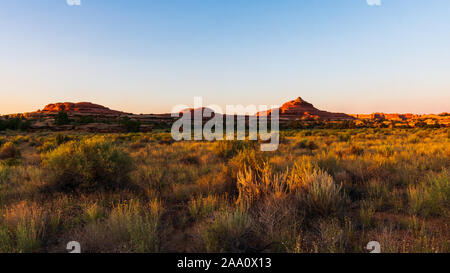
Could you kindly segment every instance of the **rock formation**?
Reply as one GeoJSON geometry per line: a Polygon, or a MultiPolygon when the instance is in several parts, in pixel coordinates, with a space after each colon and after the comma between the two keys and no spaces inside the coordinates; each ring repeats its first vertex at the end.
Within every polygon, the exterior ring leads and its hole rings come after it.
{"type": "MultiPolygon", "coordinates": [[[[307,102],[300,97],[296,99],[288,102],[282,105],[279,110],[280,119],[315,119],[338,120],[351,120],[355,118],[343,113],[335,113],[319,110],[312,105],[311,103],[307,102]]],[[[256,115],[261,116],[271,115],[272,109],[264,112],[260,112],[256,115]]]]}
{"type": "Polygon", "coordinates": [[[69,113],[74,113],[94,115],[117,115],[128,114],[123,112],[109,109],[109,108],[100,105],[87,102],[82,102],[76,103],[64,102],[66,103],[61,103],[49,104],[42,109],[37,112],[49,114],[50,113],[56,113],[60,111],[65,111],[69,113]]]}

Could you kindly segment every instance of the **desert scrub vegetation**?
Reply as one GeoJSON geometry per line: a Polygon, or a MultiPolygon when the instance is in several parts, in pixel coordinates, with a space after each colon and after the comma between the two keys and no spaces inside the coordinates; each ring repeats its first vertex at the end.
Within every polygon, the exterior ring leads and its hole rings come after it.
{"type": "Polygon", "coordinates": [[[16,146],[13,142],[7,142],[0,146],[0,159],[10,159],[20,157],[20,152],[16,146]]]}
{"type": "Polygon", "coordinates": [[[84,245],[85,249],[89,252],[106,252],[110,251],[119,252],[136,252],[140,253],[151,252],[160,252],[160,239],[159,235],[160,221],[161,216],[164,209],[158,200],[152,200],[145,204],[138,200],[130,199],[121,202],[112,206],[106,218],[102,219],[95,216],[90,218],[91,220],[80,233],[76,235],[78,241],[84,245]]]}
{"type": "Polygon", "coordinates": [[[412,213],[430,217],[432,215],[449,217],[450,207],[450,177],[447,169],[444,169],[443,171],[437,174],[431,174],[426,177],[423,182],[418,185],[410,186],[408,189],[408,197],[410,206],[412,213]]]}
{"type": "Polygon", "coordinates": [[[254,174],[250,169],[246,169],[238,174],[238,187],[239,193],[237,203],[245,208],[249,208],[253,203],[259,199],[270,197],[279,198],[284,198],[290,195],[308,212],[313,216],[318,215],[329,215],[338,212],[342,207],[345,198],[341,192],[341,185],[337,185],[329,174],[318,168],[313,166],[309,163],[300,162],[299,164],[295,164],[292,169],[278,174],[274,173],[269,165],[263,164],[258,173],[254,174]]]}
{"type": "Polygon", "coordinates": [[[379,240],[383,252],[449,252],[449,184],[450,150],[448,129],[419,128],[413,129],[367,128],[363,129],[303,129],[282,131],[280,147],[276,152],[261,152],[257,141],[174,141],[168,132],[108,134],[54,132],[24,133],[7,131],[0,136],[0,252],[65,252],[66,243],[74,240],[82,243],[82,252],[293,252],[297,253],[332,252],[365,252],[368,241],[379,240]]]}
{"type": "Polygon", "coordinates": [[[111,189],[129,186],[129,174],[132,169],[132,160],[128,154],[116,148],[113,144],[108,142],[101,138],[94,138],[85,140],[69,142],[60,146],[54,150],[43,154],[42,158],[43,166],[46,170],[49,189],[50,188],[61,191],[90,191],[102,189],[106,190],[111,189]]]}

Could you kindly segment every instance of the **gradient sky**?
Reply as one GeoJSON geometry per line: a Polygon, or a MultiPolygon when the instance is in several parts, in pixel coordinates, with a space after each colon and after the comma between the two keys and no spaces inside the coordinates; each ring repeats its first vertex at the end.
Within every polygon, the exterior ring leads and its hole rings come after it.
{"type": "Polygon", "coordinates": [[[300,96],[320,109],[350,113],[393,112],[438,113],[450,110],[450,0],[382,0],[382,6],[368,6],[365,0],[92,0],[81,0],[82,6],[68,6],[65,0],[2,0],[0,7],[0,114],[34,111],[49,103],[67,101],[73,102],[88,101],[101,104],[114,109],[137,113],[156,113],[169,112],[175,104],[193,104],[193,96],[202,96],[206,104],[264,104],[269,105],[282,103],[300,96]]]}

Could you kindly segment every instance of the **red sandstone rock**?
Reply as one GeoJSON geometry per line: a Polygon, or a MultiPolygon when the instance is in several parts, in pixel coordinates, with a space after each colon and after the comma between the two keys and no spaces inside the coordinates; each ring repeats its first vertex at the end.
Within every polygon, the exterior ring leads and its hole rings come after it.
{"type": "Polygon", "coordinates": [[[65,111],[69,113],[89,114],[96,115],[117,115],[126,114],[126,113],[119,111],[112,110],[106,107],[100,105],[87,102],[74,103],[66,102],[65,103],[61,103],[49,104],[39,111],[37,112],[44,113],[56,113],[60,111],[65,111]]]}
{"type": "MultiPolygon", "coordinates": [[[[279,112],[280,118],[287,119],[299,119],[297,118],[306,119],[318,119],[341,120],[350,120],[355,118],[343,113],[333,113],[316,109],[311,103],[304,101],[300,96],[296,99],[288,102],[284,104],[279,108],[279,112]]],[[[272,110],[257,113],[258,116],[263,116],[271,114],[272,110]]]]}

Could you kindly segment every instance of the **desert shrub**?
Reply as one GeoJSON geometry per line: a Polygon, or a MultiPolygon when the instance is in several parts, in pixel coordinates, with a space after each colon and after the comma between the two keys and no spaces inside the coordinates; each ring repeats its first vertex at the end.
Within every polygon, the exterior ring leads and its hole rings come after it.
{"type": "Polygon", "coordinates": [[[129,183],[129,174],[132,169],[132,160],[128,154],[101,138],[93,138],[85,140],[69,142],[60,146],[54,150],[43,155],[43,165],[47,173],[48,179],[48,185],[56,190],[67,192],[76,191],[92,191],[102,189],[109,189],[124,188],[131,185],[129,183]]]}
{"type": "Polygon", "coordinates": [[[31,138],[30,135],[18,135],[11,139],[11,142],[15,143],[13,144],[19,144],[29,142],[31,138]]]}
{"type": "Polygon", "coordinates": [[[238,165],[238,163],[241,167],[245,165],[251,167],[255,170],[257,166],[261,166],[264,160],[263,155],[264,154],[259,151],[251,149],[245,149],[240,151],[234,156],[229,160],[227,165],[238,165]]]}
{"type": "Polygon", "coordinates": [[[188,165],[199,165],[201,163],[200,160],[199,156],[195,155],[184,155],[180,160],[181,163],[188,165]]]}
{"type": "Polygon", "coordinates": [[[378,153],[386,157],[390,157],[394,155],[395,153],[395,151],[392,146],[383,146],[378,149],[378,153]]]}
{"type": "Polygon", "coordinates": [[[56,141],[48,139],[41,143],[40,145],[37,149],[37,151],[41,153],[43,152],[47,152],[52,150],[56,148],[57,148],[58,144],[57,146],[56,141]]]}
{"type": "Polygon", "coordinates": [[[152,135],[153,139],[157,141],[161,144],[171,144],[175,142],[175,141],[170,133],[160,133],[158,134],[152,135]]]}
{"type": "Polygon", "coordinates": [[[252,207],[253,203],[268,196],[279,196],[288,194],[295,189],[295,182],[289,178],[289,173],[285,172],[281,174],[274,174],[270,166],[266,162],[265,164],[256,171],[255,171],[250,168],[246,168],[238,173],[237,180],[237,186],[239,194],[237,202],[241,207],[246,208],[252,207]]]}
{"type": "Polygon", "coordinates": [[[3,144],[0,149],[0,159],[16,158],[20,156],[20,152],[14,144],[15,143],[10,142],[6,142],[8,143],[3,144]]]}
{"type": "Polygon", "coordinates": [[[55,141],[58,146],[69,141],[70,141],[70,137],[66,135],[60,134],[56,134],[55,139],[55,141]]]}
{"type": "Polygon", "coordinates": [[[331,176],[327,173],[319,169],[315,169],[305,177],[303,182],[306,186],[306,190],[300,194],[300,201],[307,210],[310,215],[321,215],[326,216],[335,214],[341,211],[345,202],[346,201],[341,192],[342,186],[336,184],[331,176]]]}
{"type": "Polygon", "coordinates": [[[408,189],[408,198],[411,211],[424,216],[437,216],[449,214],[450,198],[450,180],[448,170],[444,169],[441,173],[429,175],[421,184],[414,186],[410,186],[408,189]]]}
{"type": "Polygon", "coordinates": [[[241,207],[246,208],[251,207],[253,203],[259,200],[264,199],[268,196],[280,197],[288,195],[292,195],[296,196],[297,200],[308,213],[312,214],[327,215],[337,213],[343,206],[344,199],[341,193],[341,186],[336,184],[333,179],[329,174],[307,162],[302,162],[297,164],[290,170],[280,173],[274,173],[269,165],[265,164],[258,173],[253,172],[252,170],[248,169],[238,174],[237,186],[239,193],[237,202],[241,207]]]}
{"type": "Polygon", "coordinates": [[[91,116],[82,116],[76,120],[76,123],[79,124],[83,125],[93,123],[95,122],[95,119],[91,116]]]}
{"type": "Polygon", "coordinates": [[[0,225],[0,253],[11,253],[15,251],[15,245],[12,236],[10,232],[6,226],[0,225]]]}
{"type": "Polygon", "coordinates": [[[303,226],[304,216],[301,212],[292,198],[283,198],[272,196],[259,203],[250,213],[252,220],[252,228],[256,234],[260,234],[261,240],[263,240],[262,251],[266,250],[270,250],[271,252],[300,251],[300,247],[298,247],[298,237],[301,233],[301,227],[303,226]]]}
{"type": "Polygon", "coordinates": [[[312,131],[310,130],[305,130],[299,135],[304,136],[311,136],[312,135],[312,131]]]}
{"type": "Polygon", "coordinates": [[[140,130],[141,124],[139,121],[133,120],[127,117],[124,117],[120,122],[127,132],[139,132],[140,130]]]}
{"type": "Polygon", "coordinates": [[[83,217],[86,222],[96,222],[105,217],[105,210],[96,202],[93,203],[87,204],[84,208],[84,212],[83,217]]]}
{"type": "Polygon", "coordinates": [[[318,149],[319,147],[314,141],[310,140],[302,139],[304,140],[299,141],[296,145],[296,147],[303,149],[307,149],[312,150],[318,149]]]}
{"type": "Polygon", "coordinates": [[[22,164],[20,163],[22,163],[20,159],[14,158],[8,158],[0,162],[1,165],[8,166],[18,166],[22,164]]]}
{"type": "Polygon", "coordinates": [[[238,210],[233,212],[228,211],[216,213],[213,221],[208,225],[204,226],[201,233],[206,251],[215,253],[224,252],[230,252],[234,253],[247,251],[249,240],[251,236],[250,231],[250,218],[247,213],[238,210]]]}
{"type": "Polygon", "coordinates": [[[332,175],[335,176],[340,172],[342,172],[342,169],[340,165],[341,163],[337,157],[328,153],[323,153],[317,156],[317,165],[322,169],[332,175]]]}
{"type": "Polygon", "coordinates": [[[139,165],[132,175],[134,181],[140,185],[148,190],[151,195],[153,192],[157,192],[158,194],[162,194],[170,185],[170,181],[169,176],[172,174],[173,170],[167,168],[164,170],[161,168],[145,165],[139,165]]]}
{"type": "Polygon", "coordinates": [[[16,118],[8,118],[4,120],[0,119],[0,131],[7,130],[7,129],[12,130],[19,130],[23,131],[28,130],[31,124],[30,120],[18,117],[14,117],[16,118]]]}
{"type": "Polygon", "coordinates": [[[207,216],[219,208],[221,199],[218,197],[214,195],[209,195],[206,197],[200,197],[198,198],[192,197],[190,201],[189,202],[188,206],[190,214],[194,219],[198,217],[203,217],[207,216]]]}
{"type": "Polygon", "coordinates": [[[0,184],[3,184],[7,182],[11,172],[9,167],[8,166],[0,165],[0,184]]]}
{"type": "Polygon", "coordinates": [[[364,153],[364,149],[361,147],[354,145],[353,145],[348,149],[348,153],[353,155],[357,155],[359,156],[363,154],[364,153]]]}
{"type": "Polygon", "coordinates": [[[66,112],[65,111],[61,111],[55,116],[54,121],[55,119],[55,124],[59,126],[62,125],[66,125],[70,123],[70,120],[66,112]]]}
{"type": "Polygon", "coordinates": [[[344,239],[345,231],[341,226],[338,220],[334,218],[330,219],[323,219],[318,222],[318,234],[314,239],[312,243],[315,252],[324,253],[341,253],[345,252],[345,248],[344,239]]]}
{"type": "Polygon", "coordinates": [[[363,201],[361,204],[360,215],[361,224],[365,227],[372,227],[374,224],[374,220],[375,208],[372,202],[367,201],[363,201]]]}
{"type": "Polygon", "coordinates": [[[109,223],[112,227],[125,227],[125,238],[129,241],[130,247],[133,252],[157,252],[159,249],[159,242],[157,232],[162,211],[161,205],[159,201],[153,200],[146,209],[140,209],[139,201],[134,201],[117,205],[110,214],[109,223]]]}
{"type": "Polygon", "coordinates": [[[118,203],[113,207],[109,216],[103,221],[95,221],[86,226],[83,230],[79,240],[85,247],[87,252],[135,252],[139,253],[156,252],[160,252],[160,238],[158,230],[160,225],[160,219],[164,209],[158,200],[150,201],[147,205],[137,200],[130,200],[118,203]]]}
{"type": "Polygon", "coordinates": [[[225,141],[217,141],[215,144],[214,148],[214,152],[220,157],[224,159],[228,159],[231,158],[236,155],[240,152],[247,149],[253,149],[255,148],[257,143],[256,142],[235,140],[231,141],[223,140],[225,141]]]}
{"type": "Polygon", "coordinates": [[[342,142],[348,142],[351,138],[351,136],[349,134],[345,133],[345,134],[343,133],[338,135],[338,140],[342,142]]]}
{"type": "Polygon", "coordinates": [[[421,142],[421,138],[419,136],[415,135],[410,135],[407,139],[408,142],[414,144],[420,143],[421,142]]]}
{"type": "Polygon", "coordinates": [[[51,213],[44,208],[34,203],[21,202],[8,208],[2,216],[2,221],[4,224],[0,229],[0,241],[2,241],[6,244],[0,247],[1,252],[3,247],[10,252],[17,252],[26,253],[38,251],[42,244],[44,238],[47,232],[54,232],[54,227],[60,224],[54,219],[59,219],[58,216],[60,214],[55,211],[51,213]]]}

